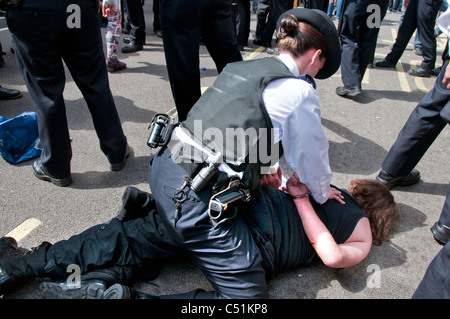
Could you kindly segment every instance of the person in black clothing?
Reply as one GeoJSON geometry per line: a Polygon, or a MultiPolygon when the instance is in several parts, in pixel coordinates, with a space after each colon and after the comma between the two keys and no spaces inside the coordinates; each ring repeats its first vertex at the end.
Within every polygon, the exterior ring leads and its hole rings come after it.
{"type": "Polygon", "coordinates": [[[354,96],[359,95],[362,91],[361,84],[368,65],[374,55],[380,26],[371,25],[369,20],[374,13],[367,9],[369,5],[376,4],[380,11],[379,23],[383,20],[387,10],[388,0],[367,1],[351,0],[345,0],[342,9],[342,16],[340,20],[341,64],[341,69],[342,81],[344,85],[337,88],[336,93],[341,96],[354,96]]]}
{"type": "Polygon", "coordinates": [[[232,13],[232,0],[172,0],[168,1],[162,0],[160,4],[160,20],[167,68],[172,92],[178,114],[178,120],[183,121],[186,117],[188,112],[201,95],[199,57],[200,38],[202,38],[216,66],[218,72],[220,73],[227,63],[243,60],[238,49],[232,13]]]}
{"type": "Polygon", "coordinates": [[[397,38],[390,53],[384,59],[376,61],[375,64],[377,67],[390,68],[394,68],[401,57],[408,43],[417,28],[419,37],[422,46],[423,60],[419,68],[415,69],[411,69],[407,72],[412,76],[428,77],[432,75],[436,60],[436,40],[434,34],[434,27],[437,14],[442,4],[442,0],[404,0],[404,5],[406,9],[402,22],[398,30],[397,38]]]}
{"type": "Polygon", "coordinates": [[[100,144],[100,148],[106,156],[111,170],[121,170],[130,154],[126,137],[123,132],[120,120],[110,88],[98,16],[99,4],[98,0],[80,0],[75,4],[69,0],[54,1],[50,0],[29,0],[25,1],[13,1],[7,12],[7,23],[13,39],[13,43],[18,64],[28,89],[36,111],[42,150],[41,157],[32,164],[33,174],[41,180],[49,181],[58,186],[66,186],[72,183],[70,167],[72,152],[63,94],[65,83],[64,61],[88,106],[100,144]]]}
{"type": "MultiPolygon", "coordinates": [[[[279,185],[281,178],[281,170],[272,175],[266,175],[251,204],[244,204],[238,213],[245,221],[246,226],[254,238],[256,246],[247,249],[260,249],[262,256],[261,262],[265,273],[261,280],[271,279],[274,275],[300,266],[314,263],[320,260],[330,267],[348,267],[364,259],[370,249],[372,242],[376,245],[388,240],[398,213],[393,196],[385,186],[375,180],[353,180],[348,191],[340,189],[345,205],[331,199],[321,206],[307,196],[309,190],[294,175],[288,182],[285,189],[288,193],[268,185],[279,185]],[[345,257],[336,259],[330,252],[330,246],[345,257]],[[319,230],[322,235],[320,242],[315,239],[319,230]],[[324,232],[333,235],[325,240],[324,232]]],[[[40,284],[44,298],[99,298],[116,299],[139,298],[158,298],[133,291],[122,285],[128,281],[155,278],[162,261],[185,255],[177,246],[177,241],[167,230],[158,213],[153,196],[129,186],[123,196],[123,204],[117,217],[104,224],[97,225],[67,239],[52,245],[45,241],[36,249],[24,255],[25,249],[17,246],[17,242],[12,237],[2,237],[0,243],[0,294],[4,294],[21,279],[33,277],[49,277],[55,280],[67,278],[66,268],[73,263],[81,267],[81,285],[78,289],[70,288],[67,281],[47,281],[40,284]]],[[[159,298],[214,298],[217,293],[197,289],[187,293],[161,296],[159,298]]],[[[250,298],[252,290],[251,285],[241,291],[240,298],[250,298]]],[[[223,246],[221,250],[222,258],[226,258],[226,251],[223,246]]],[[[224,297],[228,296],[226,290],[221,290],[224,297]]],[[[247,273],[253,278],[256,273],[247,273]]]]}
{"type": "Polygon", "coordinates": [[[130,33],[130,37],[124,38],[124,42],[127,42],[127,45],[121,48],[122,53],[131,53],[143,50],[143,46],[145,45],[146,33],[146,26],[143,7],[145,2],[142,0],[125,0],[127,5],[128,19],[130,22],[131,28],[130,33]]]}

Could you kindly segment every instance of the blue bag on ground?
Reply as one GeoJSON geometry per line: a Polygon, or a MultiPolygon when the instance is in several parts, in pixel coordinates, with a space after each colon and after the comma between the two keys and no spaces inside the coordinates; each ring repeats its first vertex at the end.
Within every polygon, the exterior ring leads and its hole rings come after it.
{"type": "Polygon", "coordinates": [[[0,116],[0,153],[3,158],[9,162],[16,164],[40,156],[42,149],[40,142],[38,131],[37,121],[35,112],[25,112],[11,119],[7,119],[0,116]]]}

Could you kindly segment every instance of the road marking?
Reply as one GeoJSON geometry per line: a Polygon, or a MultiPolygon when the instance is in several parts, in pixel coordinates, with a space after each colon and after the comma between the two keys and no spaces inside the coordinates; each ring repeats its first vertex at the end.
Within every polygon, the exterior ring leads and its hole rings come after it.
{"type": "Polygon", "coordinates": [[[43,223],[39,220],[34,218],[29,218],[10,232],[4,236],[8,237],[12,237],[18,242],[24,238],[28,235],[36,228],[42,224],[43,223]]]}

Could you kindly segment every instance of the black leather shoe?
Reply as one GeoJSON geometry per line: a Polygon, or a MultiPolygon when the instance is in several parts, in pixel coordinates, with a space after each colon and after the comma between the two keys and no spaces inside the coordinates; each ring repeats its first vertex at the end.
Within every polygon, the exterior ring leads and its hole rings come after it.
{"type": "Polygon", "coordinates": [[[46,172],[40,159],[38,159],[33,163],[32,168],[34,174],[37,178],[45,181],[49,181],[58,186],[63,187],[70,185],[72,183],[72,179],[70,175],[67,177],[61,178],[57,178],[53,176],[46,172]]]}
{"type": "Polygon", "coordinates": [[[67,283],[67,281],[55,282],[44,282],[40,284],[41,294],[44,299],[102,299],[104,291],[108,288],[106,282],[99,280],[89,280],[87,281],[81,281],[79,286],[72,285],[67,283]]]}
{"type": "MultiPolygon", "coordinates": [[[[128,44],[133,42],[134,40],[135,42],[134,38],[128,37],[124,37],[123,40],[124,43],[128,44]]],[[[147,44],[145,42],[144,41],[143,45],[147,44]]]]}
{"type": "Polygon", "coordinates": [[[360,87],[356,86],[343,86],[336,88],[336,94],[338,94],[340,96],[356,96],[362,93],[362,91],[360,87]]]}
{"type": "Polygon", "coordinates": [[[447,226],[443,224],[438,221],[430,229],[436,241],[441,245],[445,245],[450,239],[450,227],[447,226]]]}
{"type": "Polygon", "coordinates": [[[376,179],[387,186],[390,189],[396,186],[409,186],[418,183],[420,179],[420,173],[417,169],[413,169],[410,173],[404,176],[394,176],[388,173],[383,170],[382,169],[376,178],[376,179]]]}
{"type": "Polygon", "coordinates": [[[119,284],[114,284],[105,291],[103,295],[103,299],[159,299],[158,297],[131,289],[127,286],[119,284]]]}
{"type": "Polygon", "coordinates": [[[19,256],[28,252],[30,251],[24,248],[18,247],[17,241],[14,238],[10,237],[1,237],[0,240],[0,258],[19,256]]]}
{"type": "Polygon", "coordinates": [[[22,93],[20,91],[12,89],[7,89],[3,87],[0,86],[0,100],[7,100],[16,99],[22,97],[22,93]]]}
{"type": "Polygon", "coordinates": [[[395,68],[395,64],[389,62],[384,59],[380,60],[377,60],[375,63],[375,64],[377,67],[386,68],[395,68]]]}
{"type": "Polygon", "coordinates": [[[421,77],[430,77],[432,74],[432,70],[425,69],[420,67],[420,68],[414,70],[412,69],[411,69],[407,72],[411,75],[421,77]]]}
{"type": "Polygon", "coordinates": [[[127,160],[131,155],[132,148],[127,145],[126,153],[125,154],[124,158],[121,162],[117,163],[109,163],[109,167],[111,171],[119,171],[123,169],[125,165],[127,160]]]}
{"type": "Polygon", "coordinates": [[[140,218],[145,217],[152,209],[156,209],[156,204],[155,200],[152,195],[146,192],[141,191],[133,186],[128,186],[125,191],[122,197],[122,205],[119,209],[116,218],[123,222],[140,218]]]}
{"type": "Polygon", "coordinates": [[[263,42],[262,40],[254,39],[253,42],[254,45],[262,46],[266,47],[270,47],[271,46],[270,43],[263,42]]]}
{"type": "Polygon", "coordinates": [[[143,50],[143,45],[137,44],[135,42],[131,42],[125,46],[121,48],[121,51],[124,53],[131,53],[136,52],[142,50],[143,50]]]}

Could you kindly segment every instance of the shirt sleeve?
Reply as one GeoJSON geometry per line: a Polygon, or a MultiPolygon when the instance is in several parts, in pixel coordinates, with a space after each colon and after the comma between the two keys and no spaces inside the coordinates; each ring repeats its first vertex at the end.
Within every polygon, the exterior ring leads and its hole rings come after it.
{"type": "Polygon", "coordinates": [[[332,174],[329,162],[329,157],[328,153],[329,145],[328,141],[321,123],[321,115],[318,98],[315,90],[311,87],[307,87],[300,96],[296,106],[286,119],[282,125],[282,137],[281,137],[285,158],[290,167],[295,171],[302,182],[307,185],[315,201],[322,204],[328,199],[332,174]]]}

